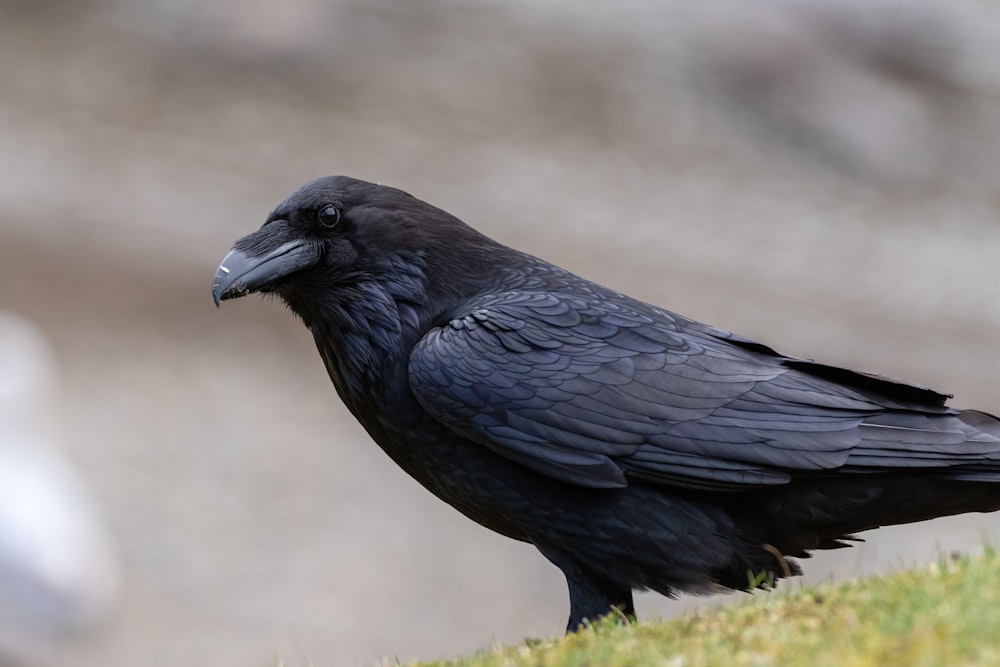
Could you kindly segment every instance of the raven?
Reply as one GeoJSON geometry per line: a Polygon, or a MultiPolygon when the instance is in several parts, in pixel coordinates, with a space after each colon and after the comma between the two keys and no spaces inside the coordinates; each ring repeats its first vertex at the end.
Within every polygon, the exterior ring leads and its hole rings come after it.
{"type": "Polygon", "coordinates": [[[383,450],[422,485],[471,519],[510,538],[531,543],[566,575],[570,600],[568,631],[613,611],[634,619],[633,591],[649,589],[665,594],[751,588],[801,572],[791,557],[848,545],[858,531],[959,513],[1000,510],[1000,418],[944,405],[948,396],[926,388],[784,355],[764,345],[626,296],[497,242],[447,213],[395,188],[335,175],[310,182],[278,204],[261,228],[237,241],[214,275],[214,303],[256,292],[276,293],[309,329],[340,398],[383,450]]]}

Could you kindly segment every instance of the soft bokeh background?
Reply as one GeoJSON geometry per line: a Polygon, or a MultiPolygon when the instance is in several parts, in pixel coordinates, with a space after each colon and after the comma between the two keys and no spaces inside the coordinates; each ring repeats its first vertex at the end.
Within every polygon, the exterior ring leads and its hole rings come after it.
{"type": "MultiPolygon", "coordinates": [[[[1000,9],[994,2],[817,0],[564,2],[424,0],[299,0],[260,2],[6,0],[0,6],[0,308],[32,318],[56,347],[62,393],[50,416],[62,425],[64,451],[92,490],[115,541],[121,569],[120,592],[103,623],[40,645],[24,661],[53,666],[180,665],[367,665],[388,657],[430,658],[562,631],[568,607],[561,574],[530,548],[488,533],[440,503],[397,470],[341,407],[304,328],[277,304],[254,298],[212,307],[211,275],[234,239],[255,228],[285,194],[312,177],[339,172],[395,185],[453,212],[488,234],[638,297],[772,344],[785,352],[883,373],[956,393],[955,403],[1000,413],[1000,313],[997,275],[1000,252],[1000,9]]],[[[871,533],[863,547],[822,555],[805,564],[811,581],[876,572],[982,544],[1000,519],[975,516],[871,533]]],[[[643,595],[638,604],[644,617],[673,614],[690,602],[643,595]]]]}

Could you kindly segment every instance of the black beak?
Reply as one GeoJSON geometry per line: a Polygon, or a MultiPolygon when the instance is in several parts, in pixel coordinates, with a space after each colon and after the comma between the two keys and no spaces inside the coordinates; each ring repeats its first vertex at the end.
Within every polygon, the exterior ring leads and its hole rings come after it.
{"type": "Polygon", "coordinates": [[[270,251],[266,250],[267,241],[273,239],[275,235],[268,229],[269,225],[240,240],[222,261],[215,274],[212,293],[215,304],[219,306],[221,301],[240,297],[271,287],[278,281],[296,272],[314,265],[319,261],[321,254],[320,245],[304,240],[292,240],[282,243],[270,251]],[[266,246],[262,254],[248,254],[242,247],[257,249],[262,245],[266,246]]]}

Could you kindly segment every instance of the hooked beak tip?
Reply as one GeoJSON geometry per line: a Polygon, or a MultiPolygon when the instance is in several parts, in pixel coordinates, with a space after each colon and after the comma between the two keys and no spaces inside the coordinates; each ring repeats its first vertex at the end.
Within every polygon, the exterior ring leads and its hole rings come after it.
{"type": "Polygon", "coordinates": [[[226,266],[226,261],[235,255],[232,250],[223,260],[216,272],[212,287],[212,295],[213,301],[217,308],[221,306],[221,301],[237,296],[241,295],[233,279],[239,277],[231,275],[231,269],[226,266]]]}

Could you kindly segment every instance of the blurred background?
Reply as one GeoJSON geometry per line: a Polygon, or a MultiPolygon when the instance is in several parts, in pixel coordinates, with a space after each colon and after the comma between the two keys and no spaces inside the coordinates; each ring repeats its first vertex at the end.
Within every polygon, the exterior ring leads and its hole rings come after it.
{"type": "MultiPolygon", "coordinates": [[[[49,614],[0,628],[0,665],[353,665],[454,655],[484,646],[561,633],[569,609],[562,575],[531,548],[491,534],[439,502],[394,467],[340,405],[306,330],[277,303],[251,298],[213,307],[209,294],[214,268],[236,238],[256,228],[288,192],[316,176],[340,173],[395,185],[454,213],[493,237],[648,301],[771,344],[787,353],[881,373],[955,393],[955,404],[1000,413],[1000,315],[997,274],[1000,227],[1000,5],[980,1],[741,0],[591,3],[514,0],[288,0],[283,3],[175,0],[3,0],[0,35],[0,309],[14,314],[52,348],[54,387],[30,418],[58,429],[45,446],[73,469],[94,510],[86,525],[109,546],[86,586],[68,587],[69,606],[54,628],[49,614]]],[[[806,563],[807,581],[858,576],[923,562],[942,552],[971,549],[1000,533],[1000,518],[979,515],[875,532],[858,548],[823,554],[806,563]]],[[[669,616],[700,601],[643,595],[640,616],[669,616]]],[[[0,587],[0,604],[17,609],[33,598],[0,587]]],[[[73,540],[63,543],[65,557],[86,556],[73,540]]]]}

